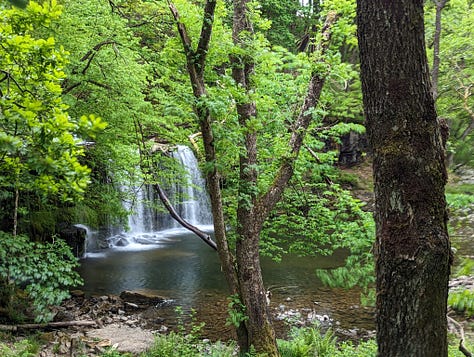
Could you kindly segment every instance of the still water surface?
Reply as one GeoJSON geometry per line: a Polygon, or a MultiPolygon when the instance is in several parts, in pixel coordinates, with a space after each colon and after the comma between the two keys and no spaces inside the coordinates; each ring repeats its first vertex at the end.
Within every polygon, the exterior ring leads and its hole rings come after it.
{"type": "MultiPolygon", "coordinates": [[[[157,245],[138,245],[130,247],[108,249],[97,254],[91,254],[81,261],[80,273],[85,282],[83,289],[87,294],[118,294],[125,290],[151,289],[166,297],[174,300],[174,305],[182,306],[186,309],[196,308],[198,319],[206,321],[209,329],[215,328],[221,334],[230,328],[225,328],[225,311],[227,307],[227,288],[224,277],[221,271],[217,253],[193,235],[179,229],[167,232],[157,245]]],[[[262,267],[265,284],[272,292],[272,299],[270,307],[274,313],[291,310],[310,309],[319,315],[327,314],[342,328],[358,327],[373,329],[373,315],[371,311],[358,306],[360,294],[358,290],[331,289],[324,287],[315,274],[316,268],[330,268],[344,264],[345,252],[337,252],[332,257],[305,257],[285,256],[279,264],[265,257],[262,261],[262,267]]]]}

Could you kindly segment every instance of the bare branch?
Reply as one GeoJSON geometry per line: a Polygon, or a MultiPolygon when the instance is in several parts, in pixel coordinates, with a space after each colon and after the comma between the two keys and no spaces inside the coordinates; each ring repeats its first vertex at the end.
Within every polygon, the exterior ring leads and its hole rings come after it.
{"type": "Polygon", "coordinates": [[[172,204],[169,200],[166,194],[159,184],[154,184],[153,186],[158,194],[162,203],[163,203],[173,219],[175,219],[180,225],[194,233],[196,235],[208,245],[212,248],[217,251],[217,246],[215,242],[211,238],[211,236],[205,233],[196,227],[192,225],[182,218],[175,209],[172,204]]]}
{"type": "Polygon", "coordinates": [[[441,26],[441,13],[447,2],[447,0],[432,0],[435,4],[436,9],[435,22],[435,30],[433,42],[433,55],[432,78],[432,87],[433,97],[435,101],[439,95],[438,92],[438,80],[439,74],[440,58],[439,54],[440,50],[440,40],[442,27],[441,26]]]}
{"type": "Polygon", "coordinates": [[[216,0],[208,0],[205,5],[204,14],[200,38],[197,49],[195,55],[195,59],[198,73],[203,73],[205,65],[206,58],[208,51],[212,32],[212,28],[214,20],[214,15],[216,4],[216,0]]]}
{"type": "Polygon", "coordinates": [[[171,12],[175,20],[178,30],[178,32],[182,41],[185,52],[186,58],[187,56],[188,62],[194,55],[194,53],[192,49],[192,43],[191,39],[188,34],[187,30],[185,26],[180,20],[180,16],[178,11],[176,7],[172,2],[168,1],[168,4],[171,12]]]}
{"type": "Polygon", "coordinates": [[[114,45],[114,47],[117,43],[113,40],[108,40],[101,42],[96,45],[83,56],[79,61],[83,62],[87,60],[86,66],[84,68],[81,73],[84,75],[90,66],[91,63],[95,56],[102,47],[108,45],[114,45]]]}

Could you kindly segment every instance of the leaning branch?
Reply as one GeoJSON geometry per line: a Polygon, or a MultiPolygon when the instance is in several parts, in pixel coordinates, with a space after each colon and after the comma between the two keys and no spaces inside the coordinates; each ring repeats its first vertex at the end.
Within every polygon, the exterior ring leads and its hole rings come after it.
{"type": "Polygon", "coordinates": [[[464,341],[465,337],[464,334],[464,330],[461,324],[451,317],[447,315],[447,318],[456,328],[460,338],[459,346],[459,350],[467,357],[472,357],[473,355],[464,345],[464,341]]]}
{"type": "Polygon", "coordinates": [[[159,184],[155,184],[154,187],[158,194],[160,199],[170,214],[172,218],[176,220],[180,225],[194,233],[196,235],[212,248],[217,251],[217,247],[216,243],[212,240],[210,236],[202,231],[196,227],[192,225],[182,218],[175,209],[169,200],[166,194],[159,184]]]}
{"type": "Polygon", "coordinates": [[[194,53],[192,49],[192,43],[191,39],[188,34],[187,30],[185,26],[180,20],[180,16],[178,11],[176,7],[172,2],[168,1],[168,4],[171,12],[175,20],[178,30],[178,32],[182,41],[185,52],[186,57],[189,63],[189,59],[193,57],[194,53]]]}

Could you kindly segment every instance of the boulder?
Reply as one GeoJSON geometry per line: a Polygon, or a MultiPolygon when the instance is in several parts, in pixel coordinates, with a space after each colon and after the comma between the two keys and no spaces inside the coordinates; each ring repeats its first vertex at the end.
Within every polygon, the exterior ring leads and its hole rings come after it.
{"type": "Polygon", "coordinates": [[[363,161],[363,155],[368,149],[368,145],[366,135],[352,131],[347,134],[341,137],[341,142],[339,148],[339,155],[338,162],[340,166],[346,167],[350,167],[359,164],[363,161]]]}
{"type": "Polygon", "coordinates": [[[124,291],[120,294],[120,298],[124,301],[130,303],[140,306],[153,306],[160,305],[166,302],[167,300],[166,298],[158,294],[152,290],[135,290],[131,291],[124,291]]]}

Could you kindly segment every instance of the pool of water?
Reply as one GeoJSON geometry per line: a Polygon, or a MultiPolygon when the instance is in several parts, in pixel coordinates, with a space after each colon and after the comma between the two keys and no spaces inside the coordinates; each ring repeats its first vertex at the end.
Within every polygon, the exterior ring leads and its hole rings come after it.
{"type": "MultiPolygon", "coordinates": [[[[225,325],[228,291],[216,252],[194,236],[183,230],[165,237],[152,245],[136,245],[128,247],[119,247],[90,254],[82,260],[79,272],[85,283],[82,289],[89,294],[118,294],[125,290],[150,289],[174,301],[174,306],[180,305],[187,310],[195,308],[198,320],[206,322],[207,332],[211,335],[230,335],[231,328],[225,325]]],[[[277,263],[268,258],[262,258],[262,269],[266,286],[272,293],[270,308],[276,315],[282,311],[301,311],[305,314],[312,313],[329,316],[335,325],[345,328],[373,329],[373,311],[359,306],[360,290],[333,289],[325,287],[314,273],[317,268],[330,268],[342,265],[347,254],[340,250],[332,256],[300,257],[290,255],[284,256],[281,262],[277,263]]],[[[170,307],[169,311],[160,311],[161,317],[171,321],[174,313],[170,307]]],[[[280,325],[285,325],[281,320],[280,325]]]]}

